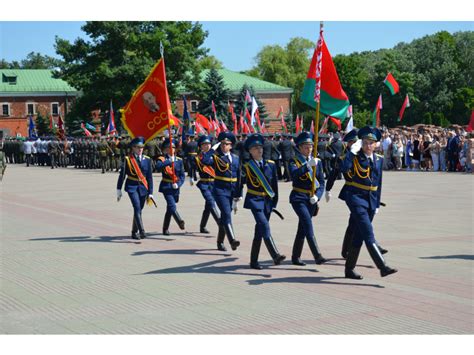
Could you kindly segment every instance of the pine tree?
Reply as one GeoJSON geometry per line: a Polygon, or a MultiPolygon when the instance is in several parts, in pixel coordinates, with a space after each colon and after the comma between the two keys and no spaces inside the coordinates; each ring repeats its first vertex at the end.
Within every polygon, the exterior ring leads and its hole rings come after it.
{"type": "Polygon", "coordinates": [[[198,111],[205,116],[210,117],[213,115],[212,106],[212,101],[214,101],[217,113],[217,119],[223,119],[227,126],[228,122],[228,101],[230,97],[230,92],[225,86],[223,77],[218,72],[216,69],[210,69],[204,81],[205,86],[203,92],[203,99],[199,102],[198,111]]]}

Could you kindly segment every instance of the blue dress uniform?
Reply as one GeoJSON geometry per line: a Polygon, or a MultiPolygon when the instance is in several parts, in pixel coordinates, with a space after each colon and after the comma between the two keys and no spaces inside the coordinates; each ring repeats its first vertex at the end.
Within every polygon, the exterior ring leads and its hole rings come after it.
{"type": "MultiPolygon", "coordinates": [[[[167,153],[166,155],[158,158],[156,165],[156,170],[162,173],[162,179],[160,183],[159,190],[164,196],[167,206],[163,224],[163,235],[169,235],[169,227],[172,216],[182,231],[185,229],[185,223],[182,219],[177,211],[176,205],[179,201],[180,188],[183,184],[185,180],[185,173],[183,161],[180,157],[175,157],[174,168],[174,173],[177,179],[176,178],[175,188],[173,188],[174,183],[171,169],[172,163],[171,157],[167,153]]],[[[162,145],[163,149],[171,147],[169,140],[165,140],[162,145]]],[[[173,139],[172,146],[175,148],[176,143],[173,139]]]]}
{"type": "MultiPolygon", "coordinates": [[[[241,197],[238,182],[241,172],[239,159],[237,155],[230,153],[224,154],[220,147],[216,150],[212,149],[204,154],[201,161],[205,165],[213,167],[215,174],[215,179],[213,189],[213,195],[221,213],[220,224],[224,229],[232,249],[236,250],[241,243],[235,239],[235,235],[232,223],[232,206],[234,199],[238,199],[241,197]]],[[[221,132],[218,136],[218,142],[228,142],[235,144],[236,140],[235,136],[230,132],[221,132]]]]}
{"type": "MultiPolygon", "coordinates": [[[[142,210],[146,201],[148,196],[152,195],[153,191],[152,169],[151,160],[148,156],[144,155],[140,156],[136,156],[132,153],[126,157],[121,166],[119,176],[117,183],[117,190],[121,190],[125,179],[125,190],[128,194],[132,204],[134,212],[132,226],[132,238],[135,239],[146,238],[142,218],[142,210]],[[133,165],[132,159],[134,159],[140,169],[143,176],[146,180],[147,186],[140,180],[139,175],[133,165]],[[137,229],[139,232],[139,237],[137,234],[137,229]]],[[[131,141],[130,146],[144,146],[144,137],[137,137],[131,141]]]]}
{"type": "MultiPolygon", "coordinates": [[[[258,262],[258,257],[262,240],[262,238],[273,260],[275,265],[279,265],[286,257],[278,252],[271,234],[269,221],[273,208],[277,207],[278,199],[278,180],[277,169],[274,161],[262,159],[261,161],[251,160],[244,164],[240,187],[241,191],[246,184],[247,188],[247,192],[244,203],[244,208],[251,210],[256,222],[251,252],[250,264],[251,268],[258,269],[263,269],[258,262]]],[[[260,134],[255,134],[248,137],[245,143],[245,149],[249,151],[253,146],[264,146],[264,137],[260,134]]]]}
{"type": "MultiPolygon", "coordinates": [[[[318,203],[311,204],[310,200],[311,196],[312,178],[312,169],[308,164],[308,158],[303,156],[298,150],[296,156],[290,161],[289,166],[293,189],[290,195],[290,202],[299,219],[298,228],[293,247],[292,256],[292,263],[295,265],[306,265],[300,259],[304,243],[305,236],[316,263],[321,264],[327,260],[321,254],[316,241],[312,223],[312,217],[316,215],[318,210],[318,203]]],[[[317,159],[316,172],[315,194],[319,201],[323,194],[325,186],[324,172],[321,160],[317,159]]],[[[301,132],[295,140],[296,145],[299,146],[304,143],[313,143],[313,135],[307,132],[301,132]]]]}
{"type": "MultiPolygon", "coordinates": [[[[227,251],[224,245],[225,231],[223,227],[220,223],[220,213],[218,209],[213,195],[214,181],[215,174],[214,169],[209,166],[207,166],[202,163],[203,153],[202,153],[195,156],[191,161],[191,176],[196,176],[198,171],[200,177],[197,185],[205,201],[205,204],[200,225],[200,233],[210,233],[206,228],[207,223],[210,215],[212,215],[219,227],[217,242],[217,248],[221,251],[227,251]]],[[[198,145],[200,148],[202,144],[206,143],[211,144],[211,140],[209,136],[203,135],[198,138],[198,145]]]]}
{"type": "MultiPolygon", "coordinates": [[[[362,244],[365,242],[370,255],[381,272],[382,277],[398,271],[385,265],[385,262],[375,240],[372,224],[372,221],[376,211],[380,205],[380,201],[382,185],[382,176],[383,158],[375,153],[368,157],[361,149],[357,154],[350,152],[347,153],[342,166],[342,172],[350,177],[352,181],[346,181],[344,195],[344,199],[351,212],[351,217],[355,227],[355,233],[347,256],[345,268],[345,274],[347,278],[359,279],[363,277],[354,271],[362,244]]],[[[364,140],[379,141],[381,137],[381,132],[376,128],[367,126],[359,130],[358,137],[364,140]]]]}

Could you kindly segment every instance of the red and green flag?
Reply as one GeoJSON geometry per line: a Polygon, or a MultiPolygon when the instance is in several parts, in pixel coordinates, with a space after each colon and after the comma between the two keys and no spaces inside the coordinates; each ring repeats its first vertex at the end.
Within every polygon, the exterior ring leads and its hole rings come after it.
{"type": "Polygon", "coordinates": [[[410,104],[408,94],[407,94],[405,99],[402,105],[401,109],[399,113],[399,122],[401,122],[403,117],[404,112],[407,107],[410,107],[410,104]]]}
{"type": "Polygon", "coordinates": [[[372,126],[379,127],[380,127],[380,111],[382,108],[382,95],[380,94],[376,104],[376,106],[372,114],[372,126]]]}
{"type": "Polygon", "coordinates": [[[301,97],[301,101],[315,109],[317,105],[317,101],[320,100],[320,111],[324,114],[339,118],[344,120],[349,104],[349,100],[340,83],[338,75],[331,56],[321,33],[320,38],[321,43],[315,49],[304,87],[301,97]]]}
{"type": "Polygon", "coordinates": [[[399,92],[399,86],[397,82],[391,73],[389,72],[387,75],[387,76],[384,81],[384,83],[389,89],[392,95],[393,95],[399,92]]]}

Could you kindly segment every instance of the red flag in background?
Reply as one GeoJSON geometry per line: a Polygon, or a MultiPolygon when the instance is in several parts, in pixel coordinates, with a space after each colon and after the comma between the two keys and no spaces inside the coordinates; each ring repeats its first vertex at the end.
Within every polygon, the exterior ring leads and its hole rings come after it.
{"type": "Polygon", "coordinates": [[[327,116],[324,121],[319,132],[320,134],[324,134],[327,133],[327,129],[329,118],[329,116],[327,116]]]}
{"type": "Polygon", "coordinates": [[[143,136],[147,142],[167,128],[171,124],[175,124],[174,117],[172,113],[166,82],[166,76],[164,59],[162,57],[153,68],[148,76],[133,94],[131,99],[122,110],[122,121],[124,126],[132,138],[139,136],[143,136]]]}
{"type": "Polygon", "coordinates": [[[391,73],[389,72],[387,75],[387,76],[384,81],[384,83],[389,89],[392,95],[393,95],[399,92],[399,85],[391,73]]]}
{"type": "Polygon", "coordinates": [[[334,117],[330,116],[329,116],[331,121],[336,125],[339,131],[342,129],[341,121],[338,119],[334,117]]]}
{"type": "Polygon", "coordinates": [[[196,113],[196,117],[195,122],[200,124],[199,125],[202,127],[208,132],[210,132],[214,127],[211,128],[211,124],[208,118],[199,113],[196,113]]]}
{"type": "Polygon", "coordinates": [[[297,115],[295,125],[295,133],[298,134],[300,133],[301,127],[301,123],[299,117],[299,115],[297,115]]]}
{"type": "Polygon", "coordinates": [[[399,122],[401,122],[404,114],[405,109],[408,107],[410,107],[410,104],[408,94],[407,94],[403,103],[401,109],[399,113],[399,122]]]}
{"type": "Polygon", "coordinates": [[[311,126],[310,131],[313,135],[314,133],[314,120],[311,120],[311,126]]]}
{"type": "Polygon", "coordinates": [[[468,132],[472,132],[474,129],[474,108],[471,113],[471,116],[469,124],[467,127],[466,131],[468,132]]]}
{"type": "Polygon", "coordinates": [[[84,124],[85,123],[81,123],[81,127],[83,130],[86,136],[92,136],[91,132],[88,130],[87,129],[84,124]]]}

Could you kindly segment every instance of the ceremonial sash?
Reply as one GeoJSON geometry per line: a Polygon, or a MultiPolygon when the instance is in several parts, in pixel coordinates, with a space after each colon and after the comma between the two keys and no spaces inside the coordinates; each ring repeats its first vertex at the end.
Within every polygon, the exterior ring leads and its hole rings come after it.
{"type": "MultiPolygon", "coordinates": [[[[297,166],[299,168],[306,163],[302,161],[297,157],[296,157],[294,158],[297,166]]],[[[311,170],[304,175],[308,177],[311,182],[312,180],[312,169],[309,169],[311,170]]],[[[319,184],[318,185],[319,187],[319,184]]]]}
{"type": "MultiPolygon", "coordinates": [[[[177,181],[177,178],[171,166],[167,166],[165,167],[164,167],[166,174],[171,177],[172,181],[175,182],[177,181]]],[[[165,158],[163,157],[158,158],[163,162],[165,161],[165,158]]]]}
{"type": "Polygon", "coordinates": [[[132,166],[139,180],[145,187],[148,191],[148,183],[141,170],[134,156],[132,155],[126,157],[127,159],[127,163],[129,166],[130,171],[133,173],[131,167],[132,166]]]}
{"type": "Polygon", "coordinates": [[[199,169],[209,175],[213,177],[214,179],[215,175],[215,172],[213,168],[209,166],[203,165],[201,161],[200,157],[196,156],[196,162],[198,166],[199,169]]]}
{"type": "Polygon", "coordinates": [[[248,175],[249,173],[248,167],[254,174],[269,197],[272,198],[276,195],[275,194],[271,186],[268,182],[264,174],[260,169],[254,160],[250,160],[247,165],[247,171],[248,175]]]}

